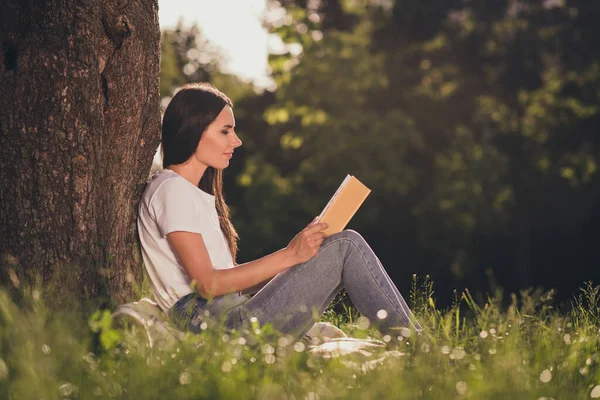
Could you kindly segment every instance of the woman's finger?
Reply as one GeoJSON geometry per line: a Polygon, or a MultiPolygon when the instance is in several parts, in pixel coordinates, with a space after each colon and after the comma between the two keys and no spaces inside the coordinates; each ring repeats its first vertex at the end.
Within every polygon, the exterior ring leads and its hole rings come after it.
{"type": "Polygon", "coordinates": [[[307,229],[314,225],[316,222],[318,218],[318,216],[317,216],[304,228],[307,229]]]}
{"type": "Polygon", "coordinates": [[[311,241],[311,247],[316,248],[320,248],[323,242],[324,241],[320,239],[316,239],[316,240],[311,241]]]}
{"type": "Polygon", "coordinates": [[[306,230],[308,233],[312,235],[313,234],[321,231],[327,228],[328,226],[328,224],[324,222],[320,222],[318,223],[314,223],[309,226],[306,230]]]}

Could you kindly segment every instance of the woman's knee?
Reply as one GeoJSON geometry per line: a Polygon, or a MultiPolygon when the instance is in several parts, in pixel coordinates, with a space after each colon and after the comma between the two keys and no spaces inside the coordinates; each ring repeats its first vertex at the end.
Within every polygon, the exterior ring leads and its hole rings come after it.
{"type": "Polygon", "coordinates": [[[329,236],[326,240],[333,241],[337,239],[345,239],[355,243],[364,242],[364,239],[357,231],[349,229],[347,229],[337,233],[333,234],[329,236]]]}
{"type": "Polygon", "coordinates": [[[321,249],[325,248],[329,248],[332,246],[337,249],[338,253],[344,257],[349,253],[355,249],[364,247],[365,241],[363,237],[357,232],[353,230],[343,230],[343,231],[333,234],[326,238],[322,245],[321,249]]]}

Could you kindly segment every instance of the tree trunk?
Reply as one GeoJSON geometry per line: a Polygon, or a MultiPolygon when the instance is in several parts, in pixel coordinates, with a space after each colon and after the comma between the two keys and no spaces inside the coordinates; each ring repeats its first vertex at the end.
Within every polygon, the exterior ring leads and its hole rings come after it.
{"type": "Polygon", "coordinates": [[[55,282],[72,290],[71,283],[89,296],[111,294],[114,300],[121,301],[131,296],[133,287],[141,282],[142,272],[136,233],[137,204],[160,137],[159,84],[160,34],[156,0],[81,0],[3,0],[0,4],[0,180],[0,254],[2,258],[2,281],[21,275],[29,279],[42,278],[44,283],[55,282]]]}

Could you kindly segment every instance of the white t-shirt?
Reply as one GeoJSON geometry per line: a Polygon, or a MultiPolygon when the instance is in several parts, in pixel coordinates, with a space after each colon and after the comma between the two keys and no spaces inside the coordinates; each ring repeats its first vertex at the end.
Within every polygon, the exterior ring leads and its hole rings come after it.
{"type": "Polygon", "coordinates": [[[226,269],[234,266],[230,251],[220,226],[215,205],[215,197],[203,191],[173,171],[166,169],[156,173],[149,179],[139,205],[138,221],[138,229],[142,247],[143,261],[149,276],[155,300],[165,312],[172,307],[177,300],[192,292],[191,281],[177,259],[166,238],[167,233],[178,231],[185,231],[201,234],[215,269],[226,269]]]}

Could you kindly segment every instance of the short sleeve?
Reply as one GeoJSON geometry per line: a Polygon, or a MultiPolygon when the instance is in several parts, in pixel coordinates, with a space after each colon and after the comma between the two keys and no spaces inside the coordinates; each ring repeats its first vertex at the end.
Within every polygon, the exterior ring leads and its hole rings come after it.
{"type": "Polygon", "coordinates": [[[150,209],[157,224],[161,235],[164,237],[169,233],[176,231],[183,231],[197,233],[202,233],[202,224],[203,220],[200,214],[197,206],[194,202],[194,196],[190,192],[190,188],[187,184],[176,179],[168,179],[158,188],[151,201],[150,209]]]}

